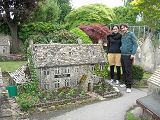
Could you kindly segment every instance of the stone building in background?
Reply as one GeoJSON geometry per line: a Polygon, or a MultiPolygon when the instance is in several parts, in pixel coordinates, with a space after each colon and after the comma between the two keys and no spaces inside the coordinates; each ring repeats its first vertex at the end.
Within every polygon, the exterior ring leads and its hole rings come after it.
{"type": "Polygon", "coordinates": [[[102,78],[96,75],[94,75],[89,71],[94,70],[95,70],[95,65],[99,66],[101,70],[105,70],[105,65],[107,61],[103,47],[99,44],[58,44],[52,43],[54,44],[32,44],[31,47],[31,51],[35,69],[39,78],[40,82],[40,88],[43,89],[56,89],[69,86],[69,87],[73,88],[81,82],[84,90],[87,91],[87,90],[92,91],[93,87],[93,83],[98,83],[96,82],[101,81],[102,78]]]}
{"type": "Polygon", "coordinates": [[[10,54],[10,37],[7,35],[8,36],[1,34],[0,35],[0,56],[5,56],[10,54]]]}

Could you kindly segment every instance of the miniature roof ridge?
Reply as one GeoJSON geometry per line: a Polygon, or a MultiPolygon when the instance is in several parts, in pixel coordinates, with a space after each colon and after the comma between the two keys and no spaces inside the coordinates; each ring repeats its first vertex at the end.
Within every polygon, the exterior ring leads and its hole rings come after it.
{"type": "Polygon", "coordinates": [[[94,64],[107,62],[107,58],[106,58],[104,50],[102,45],[98,44],[46,44],[35,44],[33,45],[32,54],[34,59],[33,60],[36,68],[45,67],[61,66],[74,65],[75,65],[94,64]]]}

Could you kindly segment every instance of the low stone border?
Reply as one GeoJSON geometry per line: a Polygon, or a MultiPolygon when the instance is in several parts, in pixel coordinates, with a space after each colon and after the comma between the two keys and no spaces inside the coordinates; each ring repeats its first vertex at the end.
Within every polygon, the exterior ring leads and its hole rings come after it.
{"type": "Polygon", "coordinates": [[[105,95],[103,97],[105,98],[112,97],[120,94],[118,93],[120,92],[115,91],[111,91],[103,94],[105,95]]]}
{"type": "Polygon", "coordinates": [[[57,105],[55,106],[60,105],[68,103],[72,103],[70,102],[75,101],[87,99],[91,98],[91,96],[86,96],[88,97],[81,97],[83,98],[77,97],[78,98],[65,99],[60,101],[56,101],[44,103],[36,104],[31,106],[30,108],[37,107],[43,107],[44,106],[57,105]]]}
{"type": "MultiPolygon", "coordinates": [[[[84,100],[84,98],[79,99],[78,101],[74,101],[74,100],[68,103],[59,105],[53,104],[47,105],[49,106],[38,107],[38,106],[36,107],[34,106],[29,109],[28,113],[32,113],[30,114],[35,113],[33,114],[44,113],[55,112],[60,110],[71,109],[75,108],[88,103],[92,103],[98,101],[100,101],[96,98],[90,97],[86,98],[86,96],[84,100]]],[[[22,115],[22,116],[19,115],[20,118],[28,118],[29,116],[29,114],[24,115],[26,114],[22,115]]]]}

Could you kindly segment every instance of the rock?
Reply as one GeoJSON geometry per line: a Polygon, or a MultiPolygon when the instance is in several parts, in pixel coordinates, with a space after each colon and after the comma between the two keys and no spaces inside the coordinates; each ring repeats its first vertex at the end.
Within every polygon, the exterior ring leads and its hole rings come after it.
{"type": "Polygon", "coordinates": [[[138,107],[134,108],[134,109],[130,111],[135,117],[140,117],[140,116],[142,113],[142,109],[139,107],[138,107]]]}

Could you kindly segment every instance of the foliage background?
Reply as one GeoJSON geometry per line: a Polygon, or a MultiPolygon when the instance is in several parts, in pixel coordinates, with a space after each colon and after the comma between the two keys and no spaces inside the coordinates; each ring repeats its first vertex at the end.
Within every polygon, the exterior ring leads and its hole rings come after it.
{"type": "Polygon", "coordinates": [[[112,9],[106,6],[107,5],[99,4],[98,3],[96,4],[86,5],[79,8],[75,10],[73,10],[65,17],[66,27],[69,29],[77,27],[81,25],[87,25],[95,23],[104,24],[108,24],[114,20],[112,19],[116,16],[115,15],[112,9]]]}

